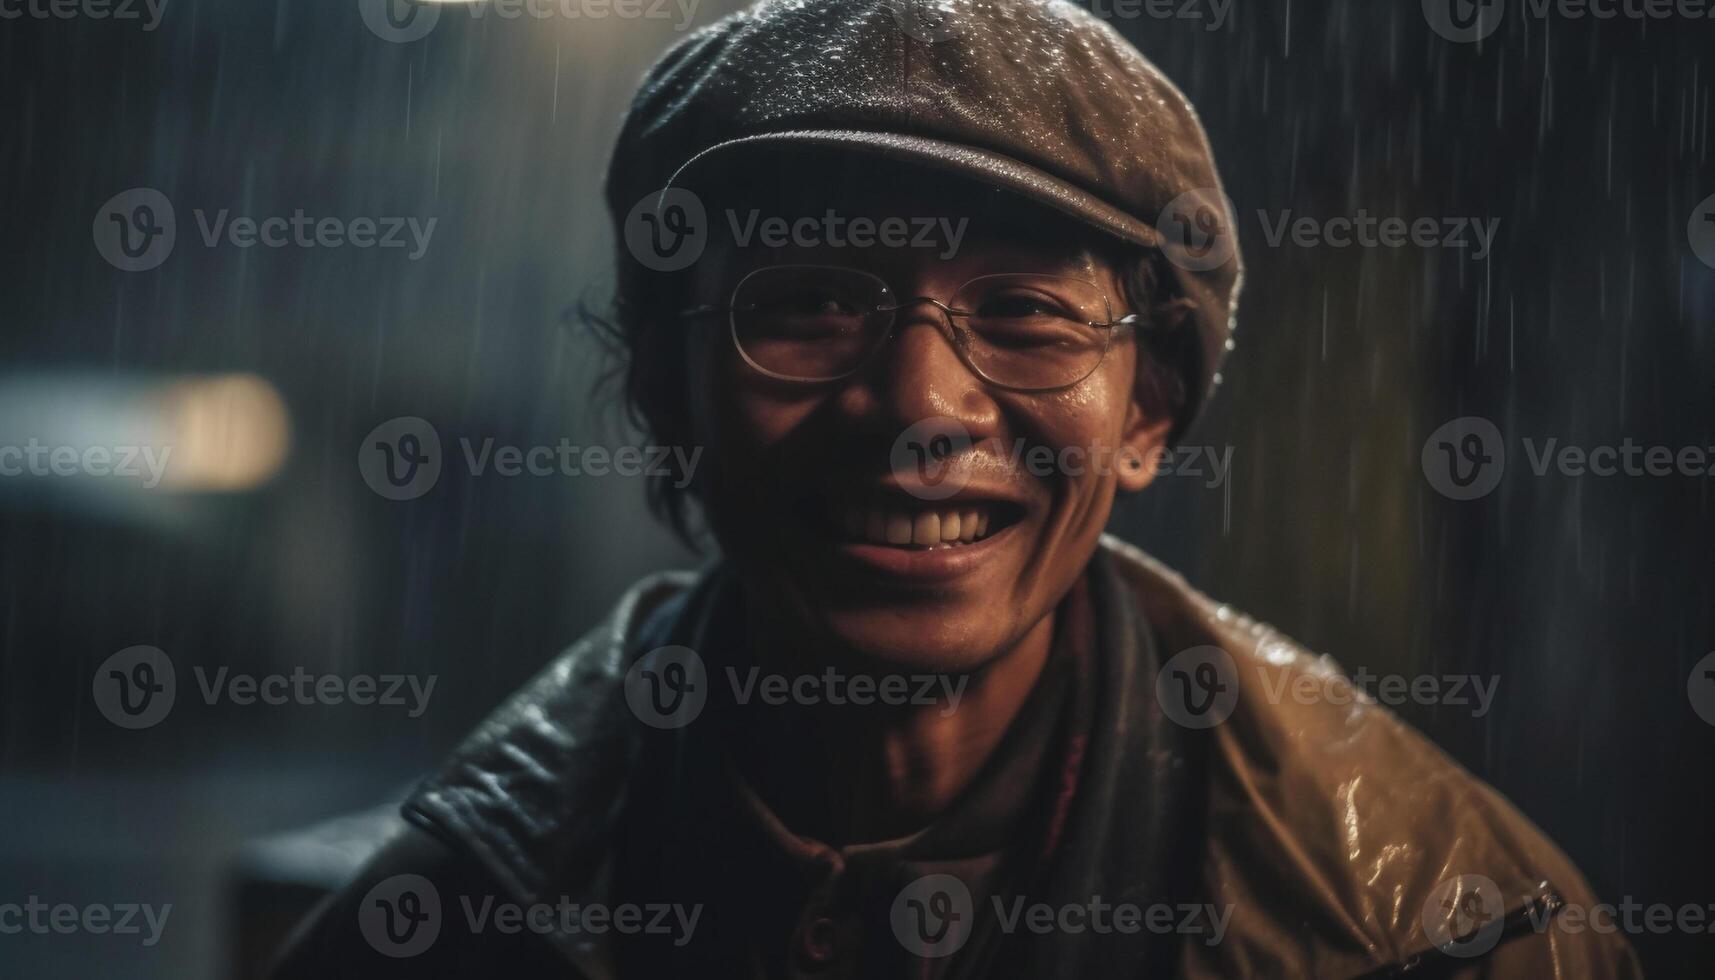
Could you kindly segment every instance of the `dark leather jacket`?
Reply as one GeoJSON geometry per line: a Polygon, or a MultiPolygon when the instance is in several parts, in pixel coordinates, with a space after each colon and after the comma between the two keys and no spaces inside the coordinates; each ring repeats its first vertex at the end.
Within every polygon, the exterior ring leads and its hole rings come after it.
{"type": "MultiPolygon", "coordinates": [[[[1596,901],[1573,865],[1509,803],[1348,683],[1331,659],[1310,655],[1265,625],[1216,605],[1158,562],[1107,537],[1090,568],[1100,642],[1095,723],[1064,839],[1044,898],[1180,896],[1232,910],[1222,941],[1086,932],[1037,937],[1006,956],[1008,975],[1082,977],[1169,976],[1184,978],[1422,976],[1616,979],[1642,975],[1631,949],[1617,934],[1560,927],[1555,915],[1570,903],[1590,907],[1596,901]],[[1237,697],[1224,721],[1199,731],[1166,718],[1155,688],[1162,662],[1175,652],[1217,646],[1230,656],[1237,697]]],[[[487,895],[518,903],[607,900],[613,895],[615,846],[641,782],[672,779],[657,767],[638,767],[645,730],[626,709],[621,683],[632,658],[663,643],[683,642],[698,583],[691,575],[672,573],[647,578],[627,594],[606,622],[577,643],[486,722],[403,806],[408,825],[302,928],[277,971],[281,980],[484,975],[611,978],[627,960],[605,933],[467,930],[463,895],[487,895]],[[380,912],[406,874],[430,880],[444,904],[434,944],[421,955],[373,939],[380,912]]],[[[695,822],[694,805],[650,818],[695,822]]]]}

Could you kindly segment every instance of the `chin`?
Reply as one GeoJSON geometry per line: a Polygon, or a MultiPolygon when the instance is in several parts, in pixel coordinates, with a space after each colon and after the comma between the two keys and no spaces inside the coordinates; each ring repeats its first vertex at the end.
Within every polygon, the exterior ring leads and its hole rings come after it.
{"type": "Polygon", "coordinates": [[[845,653],[843,658],[877,673],[967,673],[984,668],[1017,643],[1019,637],[1004,623],[997,622],[992,609],[941,609],[932,604],[913,604],[907,607],[824,610],[816,617],[815,632],[827,637],[832,647],[845,653]]]}

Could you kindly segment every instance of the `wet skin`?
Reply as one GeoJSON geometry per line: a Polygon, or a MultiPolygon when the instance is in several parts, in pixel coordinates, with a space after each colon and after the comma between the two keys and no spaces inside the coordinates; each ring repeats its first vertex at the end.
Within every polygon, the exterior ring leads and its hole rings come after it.
{"type": "MultiPolygon", "coordinates": [[[[1069,389],[1019,393],[992,385],[970,370],[953,347],[942,311],[919,301],[900,311],[889,341],[855,376],[823,384],[782,383],[758,372],[737,353],[721,320],[691,344],[693,431],[708,450],[699,490],[712,530],[743,583],[750,646],[770,670],[814,672],[830,665],[855,674],[955,672],[970,683],[958,713],[905,709],[870,712],[786,709],[757,724],[757,739],[779,758],[756,775],[761,783],[785,785],[808,764],[825,771],[833,760],[851,780],[851,787],[824,787],[804,817],[831,838],[906,831],[947,805],[992,750],[1042,670],[1052,640],[1054,611],[1095,550],[1118,491],[1139,491],[1153,479],[1152,450],[1163,443],[1172,421],[1147,416],[1134,395],[1137,349],[1129,335],[1118,338],[1094,373],[1069,389]],[[976,507],[988,512],[988,538],[932,549],[855,540],[840,518],[854,508],[911,514],[976,507]],[[909,491],[911,472],[894,466],[894,443],[906,428],[935,417],[955,419],[971,437],[943,461],[943,476],[963,488],[946,500],[925,500],[909,491]],[[1019,448],[1105,452],[1114,463],[1073,472],[1024,465],[1019,448]]],[[[726,305],[732,285],[748,268],[771,264],[838,264],[873,272],[903,298],[927,296],[947,303],[961,283],[983,274],[1025,272],[1082,276],[1102,286],[1117,317],[1129,312],[1114,269],[1085,248],[985,235],[975,222],[955,257],[941,258],[932,249],[793,249],[704,260],[696,288],[698,302],[726,305]]]]}

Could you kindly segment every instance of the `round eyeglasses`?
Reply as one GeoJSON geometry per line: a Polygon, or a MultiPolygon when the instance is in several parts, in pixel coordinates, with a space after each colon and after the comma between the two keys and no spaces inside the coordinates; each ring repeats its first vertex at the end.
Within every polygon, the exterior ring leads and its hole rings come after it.
{"type": "Polygon", "coordinates": [[[783,265],[756,269],[737,282],[728,307],[704,306],[683,310],[683,316],[729,313],[732,341],[748,365],[779,381],[830,383],[856,374],[891,336],[899,311],[924,301],[941,310],[947,333],[958,356],[977,375],[997,387],[1018,391],[1045,391],[1066,388],[1085,380],[1102,363],[1117,333],[1136,326],[1136,313],[1113,319],[1107,295],[1095,282],[1075,277],[1022,273],[984,274],[961,284],[946,303],[925,295],[899,301],[884,280],[868,272],[839,266],[783,265]]]}

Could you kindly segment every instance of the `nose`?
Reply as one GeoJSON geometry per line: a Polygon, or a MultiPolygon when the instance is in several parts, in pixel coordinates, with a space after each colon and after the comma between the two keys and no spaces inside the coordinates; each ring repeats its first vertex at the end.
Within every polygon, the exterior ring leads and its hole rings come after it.
{"type": "Polygon", "coordinates": [[[933,302],[920,298],[899,308],[890,336],[866,368],[842,391],[841,404],[850,415],[865,417],[883,427],[898,430],[935,416],[956,418],[975,434],[993,425],[999,412],[984,383],[961,359],[945,312],[933,302]]]}

